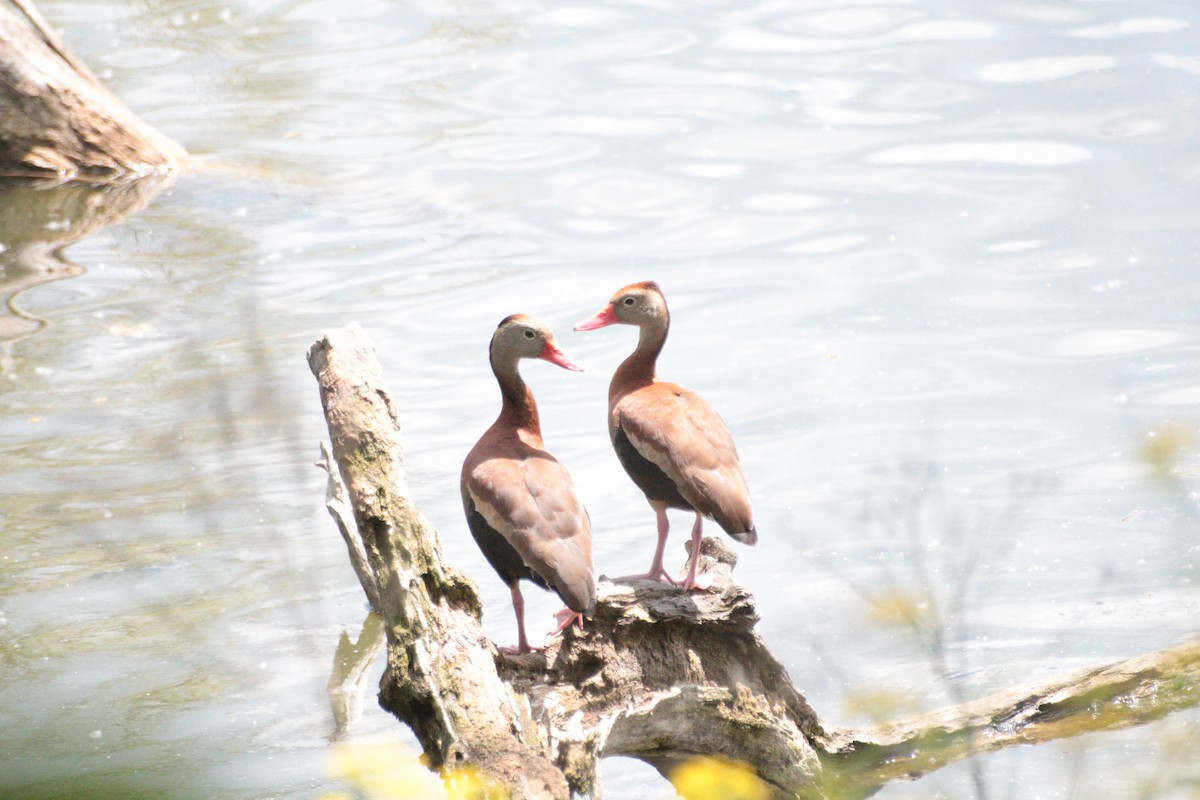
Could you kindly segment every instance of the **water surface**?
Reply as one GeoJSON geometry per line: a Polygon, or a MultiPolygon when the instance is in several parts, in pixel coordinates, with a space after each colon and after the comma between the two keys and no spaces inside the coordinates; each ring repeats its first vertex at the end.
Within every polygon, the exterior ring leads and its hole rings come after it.
{"type": "MultiPolygon", "coordinates": [[[[316,444],[325,431],[304,350],[323,330],[357,320],[374,340],[402,418],[411,489],[454,561],[481,585],[487,633],[505,644],[516,637],[506,593],[468,537],[456,491],[460,460],[499,407],[485,346],[498,319],[520,310],[549,320],[585,374],[528,365],[549,446],[569,467],[594,519],[597,568],[611,575],[643,570],[652,552],[653,515],[612,456],[604,428],[606,381],[635,340],[632,330],[569,331],[626,282],[653,277],[666,288],[674,319],[660,373],[703,392],[731,424],[749,477],[762,538],[736,571],[759,599],[762,631],[820,714],[835,725],[906,714],[1091,665],[1194,638],[1200,619],[1195,587],[1200,215],[1198,12],[1187,2],[658,4],[240,2],[46,2],[40,8],[122,99],[196,155],[196,166],[139,212],[71,244],[62,279],[20,291],[7,335],[0,401],[6,546],[0,560],[2,778],[5,791],[131,785],[182,797],[314,797],[335,787],[322,762],[336,727],[324,691],[341,631],[357,637],[366,606],[324,507],[316,444]],[[909,631],[871,620],[872,597],[932,598],[945,615],[950,685],[909,631]],[[1171,455],[1164,481],[1147,465],[1146,452],[1171,455]]],[[[1194,713],[1142,730],[991,756],[981,762],[989,793],[1051,798],[1169,788],[1179,743],[1195,745],[1194,713]]],[[[667,784],[640,764],[615,760],[604,769],[608,797],[671,797],[667,784]]],[[[976,788],[959,768],[880,796],[973,796],[976,788]]],[[[347,738],[406,737],[369,699],[347,738]]],[[[556,606],[549,596],[528,592],[531,632],[556,606]]],[[[679,515],[670,551],[679,563],[687,518],[679,515]]],[[[8,256],[20,225],[5,218],[8,256]]]]}

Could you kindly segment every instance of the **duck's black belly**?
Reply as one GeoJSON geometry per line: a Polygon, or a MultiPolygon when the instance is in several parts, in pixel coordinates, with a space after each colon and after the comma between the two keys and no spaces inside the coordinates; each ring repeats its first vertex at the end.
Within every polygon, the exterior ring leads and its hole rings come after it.
{"type": "Polygon", "coordinates": [[[471,503],[467,518],[468,525],[477,543],[487,560],[506,584],[511,587],[521,579],[526,579],[545,589],[552,589],[548,582],[526,565],[516,549],[497,531],[493,528],[471,503]]]}
{"type": "Polygon", "coordinates": [[[613,444],[618,457],[625,470],[633,481],[651,502],[665,502],[668,507],[694,511],[693,506],[681,495],[674,481],[659,467],[638,452],[622,428],[618,426],[613,444]]]}

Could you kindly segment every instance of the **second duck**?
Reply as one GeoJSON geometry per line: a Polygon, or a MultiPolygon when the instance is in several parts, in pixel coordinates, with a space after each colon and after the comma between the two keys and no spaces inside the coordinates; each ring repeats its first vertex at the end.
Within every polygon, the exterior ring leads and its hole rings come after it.
{"type": "Polygon", "coordinates": [[[575,326],[575,331],[587,331],[615,324],[635,325],[640,329],[637,347],[618,367],[609,386],[609,437],[622,465],[636,485],[642,490],[657,516],[658,540],[652,564],[645,575],[630,576],[679,584],[685,590],[707,587],[704,579],[697,576],[698,557],[692,557],[688,573],[682,582],[674,580],[663,567],[664,549],[669,530],[667,508],[695,511],[696,517],[692,532],[693,554],[698,554],[704,516],[714,519],[733,539],[752,546],[757,540],[747,485],[734,441],[724,421],[702,397],[686,387],[657,379],[656,363],[669,331],[670,317],[665,297],[656,282],[646,281],[622,287],[599,313],[575,326]]]}

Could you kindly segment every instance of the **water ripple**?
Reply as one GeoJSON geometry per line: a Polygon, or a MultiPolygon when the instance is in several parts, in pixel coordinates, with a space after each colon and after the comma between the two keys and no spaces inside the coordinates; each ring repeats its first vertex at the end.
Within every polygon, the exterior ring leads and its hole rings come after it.
{"type": "Polygon", "coordinates": [[[833,107],[808,107],[808,113],[817,121],[826,125],[888,126],[917,124],[938,119],[937,115],[929,113],[897,112],[872,112],[833,107]]]}
{"type": "Polygon", "coordinates": [[[915,165],[962,162],[979,162],[1026,166],[1051,166],[1068,164],[1091,159],[1093,154],[1086,148],[1076,145],[1051,142],[1028,141],[996,142],[951,142],[939,144],[902,145],[878,151],[868,156],[868,162],[901,165],[915,165]]]}
{"type": "Polygon", "coordinates": [[[827,205],[827,201],[819,196],[789,192],[775,192],[755,195],[745,200],[743,205],[754,210],[789,212],[812,210],[827,205]]]}
{"type": "Polygon", "coordinates": [[[996,25],[966,20],[930,20],[911,24],[897,31],[893,38],[897,41],[917,41],[926,42],[950,40],[964,40],[990,38],[996,35],[996,25]]]}
{"type": "Polygon", "coordinates": [[[1089,331],[1073,334],[1060,339],[1053,348],[1055,354],[1071,357],[1087,357],[1117,355],[1155,349],[1180,342],[1184,337],[1176,331],[1149,329],[1107,329],[1089,331]]]}
{"type": "Polygon", "coordinates": [[[1200,385],[1192,385],[1158,392],[1143,398],[1145,402],[1161,405],[1200,406],[1200,385]]]}
{"type": "Polygon", "coordinates": [[[990,38],[996,35],[996,25],[968,20],[922,20],[899,27],[890,32],[876,36],[857,38],[836,38],[793,35],[746,25],[732,27],[719,37],[718,44],[722,48],[736,51],[761,53],[768,52],[822,53],[891,45],[904,42],[925,42],[990,38]]]}
{"type": "Polygon", "coordinates": [[[861,235],[846,235],[842,236],[821,237],[805,241],[783,248],[783,252],[798,254],[830,254],[848,251],[858,247],[869,240],[869,236],[861,235]]]}
{"type": "Polygon", "coordinates": [[[1171,69],[1179,70],[1194,75],[1200,75],[1200,58],[1178,56],[1167,54],[1159,54],[1152,57],[1153,61],[1161,66],[1171,69]]]}
{"type": "Polygon", "coordinates": [[[532,167],[547,167],[585,160],[598,152],[598,145],[591,141],[559,139],[544,136],[538,139],[503,136],[477,137],[448,147],[446,153],[458,162],[484,164],[490,169],[524,169],[532,167]]]}
{"type": "Polygon", "coordinates": [[[1188,21],[1174,18],[1146,17],[1125,19],[1118,22],[1085,27],[1072,31],[1071,35],[1079,38],[1102,39],[1111,39],[1131,35],[1151,33],[1169,33],[1181,30],[1188,27],[1188,21]]]}
{"type": "Polygon", "coordinates": [[[985,81],[1001,83],[1023,83],[1051,81],[1084,73],[1101,71],[1116,66],[1117,59],[1110,56],[1079,56],[1077,57],[1060,57],[1036,58],[1012,62],[1002,62],[991,64],[980,70],[979,77],[985,81]]]}
{"type": "Polygon", "coordinates": [[[986,252],[995,253],[1009,253],[1022,252],[1040,248],[1044,246],[1045,242],[1041,240],[1014,240],[1012,241],[1000,242],[989,246],[986,252]]]}
{"type": "Polygon", "coordinates": [[[572,28],[591,28],[614,24],[626,20],[628,15],[614,10],[580,6],[565,6],[546,11],[532,18],[530,23],[572,28]]]}

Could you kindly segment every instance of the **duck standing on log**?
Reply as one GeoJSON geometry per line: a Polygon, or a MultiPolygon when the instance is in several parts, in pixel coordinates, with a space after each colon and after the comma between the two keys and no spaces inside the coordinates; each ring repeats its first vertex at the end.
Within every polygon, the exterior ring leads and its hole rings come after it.
{"type": "Polygon", "coordinates": [[[550,635],[557,635],[576,622],[582,629],[583,617],[594,614],[596,599],[589,516],[576,495],[569,471],[544,448],[537,406],[533,395],[520,376],[517,365],[522,358],[539,358],[573,371],[582,371],[560,350],[549,327],[535,317],[519,314],[502,319],[490,343],[490,363],[502,393],[502,407],[498,418],[473,447],[463,463],[460,486],[468,526],[484,555],[510,590],[518,628],[518,645],[501,650],[523,654],[531,651],[524,627],[524,604],[518,581],[525,579],[556,592],[567,606],[556,615],[560,626],[550,635]]]}
{"type": "Polygon", "coordinates": [[[640,330],[637,348],[618,366],[610,384],[608,429],[613,446],[626,472],[645,495],[657,517],[658,540],[652,564],[647,574],[628,577],[665,581],[688,589],[707,588],[708,580],[696,578],[703,517],[714,519],[733,539],[752,546],[757,540],[746,482],[733,439],[723,420],[701,396],[678,384],[657,380],[656,362],[668,334],[670,318],[665,298],[658,284],[648,280],[621,288],[598,314],[576,325],[575,331],[587,331],[618,323],[636,325],[640,330]],[[681,583],[673,579],[663,567],[664,546],[669,532],[668,507],[696,512],[692,535],[693,552],[687,576],[681,583]]]}

